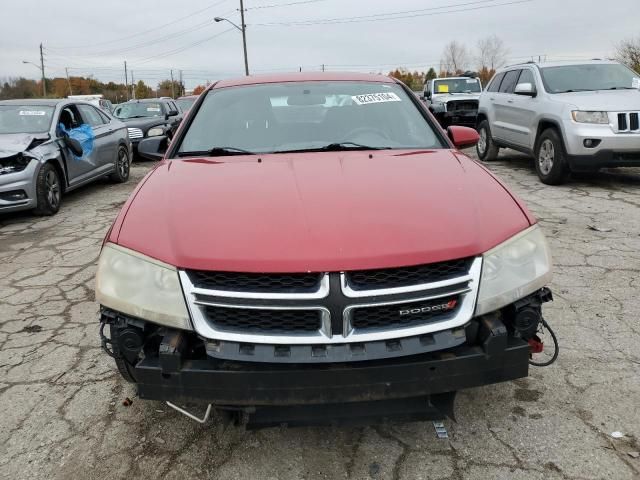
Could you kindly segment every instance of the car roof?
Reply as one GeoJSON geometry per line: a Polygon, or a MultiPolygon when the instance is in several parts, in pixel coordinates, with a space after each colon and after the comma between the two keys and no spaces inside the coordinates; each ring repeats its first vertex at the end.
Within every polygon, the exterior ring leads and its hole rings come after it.
{"type": "Polygon", "coordinates": [[[156,98],[148,98],[146,99],[133,99],[129,100],[126,102],[119,104],[120,105],[128,103],[152,103],[150,102],[156,103],[170,101],[170,99],[156,98]]]}
{"type": "Polygon", "coordinates": [[[50,106],[54,107],[61,103],[68,103],[70,99],[13,99],[11,100],[4,100],[0,101],[0,105],[23,105],[46,106],[50,106]]]}
{"type": "Polygon", "coordinates": [[[304,72],[300,73],[286,73],[282,74],[254,75],[230,79],[221,80],[208,88],[214,89],[237,86],[256,84],[291,82],[326,81],[345,81],[366,82],[389,83],[395,83],[395,80],[387,76],[380,74],[373,74],[342,72],[304,72]]]}
{"type": "Polygon", "coordinates": [[[537,66],[541,68],[548,67],[556,67],[577,65],[600,64],[619,64],[619,62],[612,60],[599,60],[584,60],[562,61],[536,62],[527,62],[518,64],[510,65],[503,69],[509,69],[517,67],[521,68],[525,66],[537,66]]]}

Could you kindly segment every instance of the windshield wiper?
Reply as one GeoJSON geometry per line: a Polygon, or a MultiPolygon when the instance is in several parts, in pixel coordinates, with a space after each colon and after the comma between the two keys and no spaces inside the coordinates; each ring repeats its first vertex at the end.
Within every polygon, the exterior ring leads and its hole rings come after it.
{"type": "Polygon", "coordinates": [[[607,89],[610,90],[627,89],[631,89],[636,90],[636,88],[632,87],[621,86],[619,87],[611,87],[607,89]]]}
{"type": "Polygon", "coordinates": [[[389,149],[392,147],[378,147],[370,146],[353,142],[336,142],[320,147],[300,149],[290,150],[276,151],[272,153],[291,153],[312,152],[335,151],[365,150],[380,150],[389,149]]]}
{"type": "Polygon", "coordinates": [[[208,150],[198,151],[188,151],[178,152],[178,157],[210,156],[211,157],[223,156],[244,155],[253,155],[257,153],[246,150],[234,147],[214,147],[208,150]]]}

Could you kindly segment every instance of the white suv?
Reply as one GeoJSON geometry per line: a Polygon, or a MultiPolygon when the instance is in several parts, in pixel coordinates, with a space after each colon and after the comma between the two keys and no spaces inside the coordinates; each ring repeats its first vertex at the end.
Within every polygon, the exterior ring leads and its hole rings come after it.
{"type": "Polygon", "coordinates": [[[595,60],[586,62],[573,62],[529,63],[507,67],[497,72],[480,98],[477,128],[480,136],[477,151],[481,161],[495,160],[500,148],[507,147],[534,155],[537,174],[544,184],[561,184],[571,171],[595,170],[605,167],[640,166],[640,75],[617,62],[595,60]]]}

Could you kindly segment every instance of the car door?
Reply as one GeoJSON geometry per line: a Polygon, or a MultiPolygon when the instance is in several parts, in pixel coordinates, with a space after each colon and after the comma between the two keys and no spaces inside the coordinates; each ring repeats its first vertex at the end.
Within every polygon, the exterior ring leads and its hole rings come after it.
{"type": "MultiPolygon", "coordinates": [[[[513,93],[508,104],[508,117],[511,127],[509,133],[512,144],[520,146],[529,149],[533,149],[533,143],[535,139],[536,129],[534,122],[536,117],[537,105],[540,101],[536,96],[522,95],[513,93]]],[[[534,87],[536,92],[539,90],[533,70],[529,68],[523,68],[516,84],[516,89],[519,84],[529,83],[534,87]]]]}
{"type": "Polygon", "coordinates": [[[520,74],[520,69],[507,71],[504,76],[497,92],[492,92],[490,99],[495,118],[492,123],[492,136],[498,139],[508,142],[512,141],[512,127],[511,123],[513,119],[511,116],[510,107],[513,102],[513,92],[518,78],[520,74]]]}
{"type": "MultiPolygon", "coordinates": [[[[95,171],[99,166],[98,154],[94,144],[92,150],[85,150],[82,157],[77,157],[66,147],[60,142],[68,174],[68,181],[71,186],[78,184],[95,175],[95,171]]],[[[62,107],[57,120],[58,124],[62,124],[67,131],[75,129],[83,125],[88,123],[81,115],[77,104],[68,104],[62,107]]],[[[60,128],[57,128],[58,136],[61,137],[60,128]]]]}
{"type": "Polygon", "coordinates": [[[95,137],[94,141],[94,145],[97,155],[96,169],[101,170],[106,166],[111,166],[115,158],[117,145],[114,144],[113,137],[108,124],[106,124],[95,106],[84,104],[79,104],[78,108],[83,118],[87,124],[91,126],[95,137]]]}

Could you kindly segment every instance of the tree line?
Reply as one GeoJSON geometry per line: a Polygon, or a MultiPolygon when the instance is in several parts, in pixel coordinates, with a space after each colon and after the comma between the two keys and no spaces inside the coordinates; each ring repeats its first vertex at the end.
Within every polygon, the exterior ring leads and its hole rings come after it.
{"type": "MultiPolygon", "coordinates": [[[[48,98],[62,98],[72,95],[80,95],[101,94],[107,99],[114,103],[120,103],[132,98],[142,99],[166,96],[171,97],[176,97],[184,95],[185,91],[184,85],[174,79],[173,84],[170,79],[160,81],[155,89],[140,80],[134,85],[125,85],[124,83],[102,82],[92,77],[80,77],[72,76],[68,78],[64,77],[46,78],[46,89],[48,98]]],[[[0,100],[17,99],[42,98],[43,87],[41,80],[33,80],[22,77],[11,77],[0,80],[0,100]]]]}

